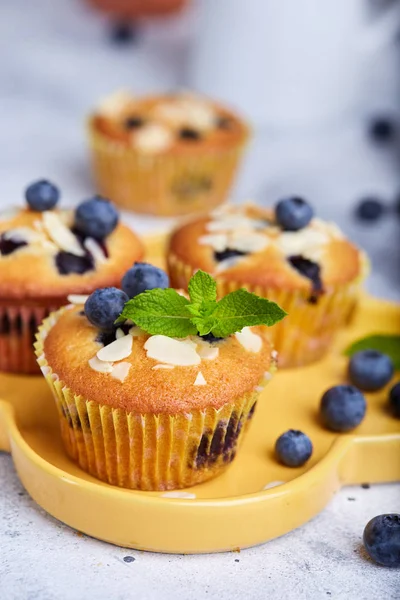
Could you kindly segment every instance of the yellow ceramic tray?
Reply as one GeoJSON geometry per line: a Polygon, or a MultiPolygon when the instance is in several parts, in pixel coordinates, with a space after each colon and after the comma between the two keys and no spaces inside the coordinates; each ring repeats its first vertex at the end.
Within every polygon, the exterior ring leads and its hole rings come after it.
{"type": "MultiPolygon", "coordinates": [[[[160,493],[130,491],[107,485],[86,474],[67,458],[61,444],[55,407],[43,377],[0,376],[0,449],[11,451],[17,471],[24,486],[35,501],[53,516],[76,529],[97,538],[126,547],[163,552],[192,553],[223,551],[256,545],[283,534],[299,526],[320,512],[342,485],[353,483],[394,481],[400,479],[400,423],[385,411],[387,391],[368,396],[368,413],[362,425],[352,435],[337,435],[324,430],[318,422],[317,413],[320,396],[327,387],[344,381],[346,362],[341,350],[351,341],[370,332],[392,332],[400,330],[400,308],[392,304],[365,297],[353,325],[340,335],[329,356],[317,364],[300,369],[279,372],[264,391],[247,437],[237,457],[225,474],[214,480],[185,491],[188,498],[172,498],[160,493]],[[314,446],[313,456],[305,467],[297,469],[286,468],[276,462],[273,455],[274,442],[281,433],[290,428],[299,428],[311,436],[314,446]],[[279,486],[263,488],[279,481],[279,486]]],[[[150,245],[149,260],[160,263],[162,241],[153,239],[150,245]]]]}

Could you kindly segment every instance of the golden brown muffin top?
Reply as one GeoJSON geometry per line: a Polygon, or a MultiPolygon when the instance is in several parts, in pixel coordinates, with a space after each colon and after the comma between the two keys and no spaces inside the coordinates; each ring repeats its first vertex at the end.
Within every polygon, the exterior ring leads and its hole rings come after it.
{"type": "Polygon", "coordinates": [[[56,210],[41,212],[26,210],[18,210],[0,217],[0,299],[20,299],[45,298],[64,299],[69,294],[87,294],[99,287],[118,285],[126,271],[143,256],[143,247],[137,236],[127,227],[121,224],[117,225],[116,229],[100,243],[92,238],[77,236],[71,231],[73,220],[73,210],[56,210]],[[70,272],[71,266],[75,269],[85,270],[81,273],[70,272]]]}
{"type": "Polygon", "coordinates": [[[200,148],[215,149],[243,142],[248,136],[248,127],[238,116],[226,108],[203,97],[186,93],[135,98],[126,92],[117,92],[102,102],[91,119],[91,126],[97,131],[117,143],[131,148],[140,153],[149,155],[165,153],[197,153],[200,148]]]}
{"type": "Polygon", "coordinates": [[[194,353],[199,357],[196,365],[165,367],[167,359],[173,362],[177,355],[175,350],[163,350],[164,336],[150,336],[135,328],[124,337],[131,337],[131,350],[128,356],[117,361],[105,361],[106,367],[111,364],[109,372],[100,372],[96,370],[102,362],[95,356],[103,348],[110,350],[109,340],[104,340],[108,345],[103,347],[99,330],[92,326],[82,313],[82,306],[75,306],[56,312],[56,321],[44,339],[44,358],[54,374],[77,395],[111,407],[139,413],[174,414],[209,407],[219,408],[244,394],[255,390],[270,377],[269,371],[274,365],[274,353],[269,342],[266,327],[245,328],[242,334],[236,334],[218,342],[208,343],[196,336],[182,340],[167,339],[167,345],[176,343],[181,345],[179,349],[188,360],[194,353]],[[150,358],[148,354],[154,355],[162,353],[164,357],[150,358]]]}
{"type": "Polygon", "coordinates": [[[313,218],[308,226],[298,231],[283,231],[276,223],[273,210],[265,209],[249,203],[241,206],[226,205],[217,209],[209,215],[187,223],[177,229],[171,236],[169,248],[170,259],[176,258],[195,269],[201,269],[225,281],[231,281],[253,287],[260,286],[293,290],[315,291],[316,283],[303,274],[307,269],[309,276],[319,272],[320,286],[324,289],[353,281],[360,276],[365,268],[365,256],[359,249],[346,239],[336,225],[313,218]]]}

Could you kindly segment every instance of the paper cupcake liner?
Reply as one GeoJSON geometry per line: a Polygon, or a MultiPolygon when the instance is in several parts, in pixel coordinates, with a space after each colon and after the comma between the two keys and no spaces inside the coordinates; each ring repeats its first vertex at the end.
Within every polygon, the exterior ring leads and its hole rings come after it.
{"type": "Polygon", "coordinates": [[[28,374],[37,374],[39,371],[33,347],[36,333],[40,324],[49,313],[57,308],[56,306],[32,306],[14,303],[13,305],[7,306],[0,306],[0,371],[4,372],[28,374]]]}
{"type": "Polygon", "coordinates": [[[108,13],[118,15],[123,18],[128,19],[141,17],[145,17],[151,15],[165,15],[179,11],[185,6],[188,0],[87,0],[88,3],[98,9],[108,13]]]}
{"type": "Polygon", "coordinates": [[[125,488],[156,491],[176,489],[192,486],[205,481],[222,473],[233,460],[252,416],[259,393],[269,376],[252,392],[246,394],[225,405],[218,410],[208,408],[183,414],[142,414],[108,406],[75,394],[52,370],[44,354],[44,339],[64,308],[46,319],[40,329],[35,346],[38,362],[55,399],[60,420],[62,441],[69,456],[85,471],[105,482],[125,488]]]}
{"type": "MultiPolygon", "coordinates": [[[[233,281],[225,281],[216,277],[218,298],[243,287],[256,294],[279,304],[289,314],[281,322],[268,329],[272,342],[279,355],[278,363],[280,367],[292,367],[305,365],[319,360],[329,349],[338,330],[343,326],[348,323],[354,313],[358,301],[360,290],[360,284],[364,278],[364,274],[356,280],[346,285],[328,288],[315,305],[309,302],[309,293],[302,291],[290,291],[259,286],[246,285],[233,281]]],[[[171,286],[178,288],[187,289],[188,283],[193,273],[193,268],[183,262],[174,255],[169,255],[168,264],[171,286]]]]}
{"type": "Polygon", "coordinates": [[[232,184],[245,145],[245,141],[232,147],[215,150],[201,149],[195,154],[180,154],[144,155],[137,152],[132,148],[126,148],[104,136],[89,121],[89,135],[93,172],[99,192],[124,208],[138,212],[167,216],[180,215],[208,211],[225,201],[232,184]]]}

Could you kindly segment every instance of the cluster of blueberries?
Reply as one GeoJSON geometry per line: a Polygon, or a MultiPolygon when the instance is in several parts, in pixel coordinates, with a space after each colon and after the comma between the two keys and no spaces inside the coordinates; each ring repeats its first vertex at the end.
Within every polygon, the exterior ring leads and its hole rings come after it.
{"type": "MultiPolygon", "coordinates": [[[[348,376],[352,385],[340,385],[332,387],[323,394],[320,404],[320,419],[324,426],[335,432],[346,432],[350,431],[360,424],[366,414],[366,402],[362,391],[373,392],[380,390],[392,379],[394,372],[394,366],[392,360],[386,355],[374,350],[366,350],[355,353],[350,359],[348,369],[348,376]]],[[[400,514],[378,515],[368,523],[364,531],[364,544],[369,554],[374,561],[385,566],[400,566],[400,514]]],[[[278,460],[287,467],[298,467],[304,465],[311,456],[313,448],[310,438],[303,432],[296,430],[289,430],[279,437],[275,446],[275,452],[278,460]]],[[[400,381],[391,388],[389,395],[389,409],[393,416],[400,419],[400,381]]]]}

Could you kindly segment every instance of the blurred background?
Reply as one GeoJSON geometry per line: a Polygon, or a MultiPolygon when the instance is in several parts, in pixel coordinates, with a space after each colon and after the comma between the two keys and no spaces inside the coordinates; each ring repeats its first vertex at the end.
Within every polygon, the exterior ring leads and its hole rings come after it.
{"type": "MultiPolygon", "coordinates": [[[[165,0],[2,0],[0,6],[1,61],[0,66],[0,123],[2,143],[0,149],[0,206],[21,205],[25,185],[38,178],[48,178],[61,186],[64,201],[72,206],[96,191],[90,173],[85,132],[85,118],[102,97],[124,87],[137,94],[188,89],[198,90],[239,110],[253,124],[254,136],[232,193],[232,201],[254,200],[267,205],[288,194],[304,195],[316,208],[321,217],[337,221],[344,231],[370,254],[374,268],[367,287],[373,294],[400,300],[400,240],[400,4],[399,0],[165,0]],[[367,206],[360,204],[367,199],[375,200],[367,206]]],[[[124,213],[124,218],[140,233],[168,228],[173,220],[124,213]]]]}

